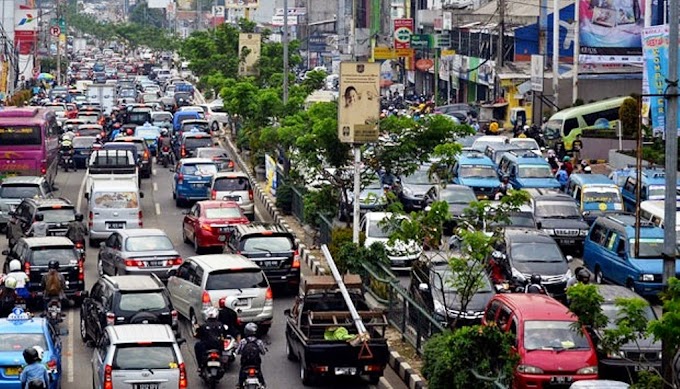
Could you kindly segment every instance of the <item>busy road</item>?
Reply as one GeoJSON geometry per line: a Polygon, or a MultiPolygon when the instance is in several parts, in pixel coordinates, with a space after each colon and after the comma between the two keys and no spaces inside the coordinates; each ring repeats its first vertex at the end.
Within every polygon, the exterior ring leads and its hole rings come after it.
{"type": "MultiPolygon", "coordinates": [[[[141,190],[145,195],[142,201],[144,227],[163,229],[172,240],[176,248],[184,259],[195,254],[193,248],[183,243],[180,224],[183,217],[183,209],[175,206],[171,188],[172,172],[159,166],[154,166],[152,178],[142,181],[141,190]]],[[[293,305],[294,297],[290,295],[283,295],[275,290],[274,311],[274,322],[269,334],[264,337],[269,352],[263,357],[263,372],[269,388],[299,388],[303,387],[299,377],[299,363],[286,360],[285,356],[284,321],[283,311],[293,305]]],[[[82,342],[79,332],[79,307],[71,307],[66,310],[63,326],[69,333],[62,337],[63,353],[63,373],[61,382],[62,388],[92,388],[92,369],[91,360],[93,349],[82,342]]],[[[86,213],[86,202],[83,195],[85,184],[85,170],[66,173],[60,171],[57,177],[57,191],[54,196],[64,197],[72,201],[82,213],[86,213]]],[[[195,388],[204,386],[198,375],[193,349],[195,341],[189,334],[187,320],[180,320],[181,336],[188,341],[180,347],[187,367],[190,388],[195,388]]],[[[96,263],[99,248],[87,248],[87,257],[85,269],[86,290],[89,290],[97,278],[96,263]]],[[[219,384],[221,388],[235,387],[237,380],[237,366],[232,366],[229,372],[219,384]]],[[[365,384],[341,381],[321,386],[344,388],[350,387],[365,388],[371,387],[365,384]]],[[[388,367],[384,374],[393,387],[398,388],[406,387],[398,379],[393,371],[388,367]]],[[[262,204],[257,203],[256,208],[256,220],[271,221],[270,217],[263,210],[262,204]]],[[[7,248],[7,242],[3,238],[2,249],[7,248]]],[[[303,266],[303,273],[310,271],[303,266]]]]}

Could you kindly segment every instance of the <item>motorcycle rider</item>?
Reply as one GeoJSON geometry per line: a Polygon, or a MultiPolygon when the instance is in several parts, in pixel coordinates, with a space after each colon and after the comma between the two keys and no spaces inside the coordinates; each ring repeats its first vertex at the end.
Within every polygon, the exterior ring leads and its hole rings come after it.
{"type": "Polygon", "coordinates": [[[213,349],[221,349],[221,338],[224,332],[222,323],[218,320],[219,310],[212,306],[205,309],[203,312],[205,323],[198,327],[196,331],[196,337],[199,339],[194,346],[195,355],[199,371],[201,371],[205,365],[206,361],[206,351],[213,349]]]}
{"type": "Polygon", "coordinates": [[[85,247],[85,237],[88,233],[88,229],[83,222],[84,217],[82,213],[76,213],[75,220],[70,221],[67,228],[66,237],[70,239],[73,243],[81,243],[83,248],[85,247]]]}
{"type": "Polygon", "coordinates": [[[567,281],[566,290],[573,286],[579,283],[584,284],[589,284],[591,275],[589,271],[584,267],[579,266],[575,270],[574,275],[567,281]]]}
{"type": "Polygon", "coordinates": [[[507,175],[503,175],[501,181],[501,183],[498,189],[498,191],[495,197],[495,200],[500,200],[503,196],[507,195],[508,191],[513,189],[512,185],[509,182],[509,176],[507,175]]]}
{"type": "Polygon", "coordinates": [[[220,307],[219,312],[218,320],[224,325],[228,326],[226,333],[234,338],[238,342],[240,342],[240,333],[238,329],[239,325],[239,321],[237,312],[235,310],[235,305],[239,299],[235,296],[229,296],[223,299],[220,299],[219,304],[220,307]]]}
{"type": "Polygon", "coordinates": [[[546,294],[546,293],[545,289],[541,283],[542,281],[541,276],[538,274],[534,274],[530,277],[530,281],[529,285],[527,285],[525,289],[525,293],[546,294]]]}
{"type": "Polygon", "coordinates": [[[23,352],[23,357],[27,366],[22,369],[20,376],[21,388],[24,389],[46,389],[51,381],[46,367],[42,362],[41,348],[37,346],[26,348],[23,352]]]}
{"type": "Polygon", "coordinates": [[[9,272],[5,277],[10,277],[16,279],[16,285],[15,290],[18,295],[24,298],[30,297],[30,293],[28,292],[27,285],[30,280],[28,275],[22,270],[22,266],[20,261],[16,259],[12,259],[9,264],[9,272]]]}
{"type": "Polygon", "coordinates": [[[257,324],[251,322],[245,325],[244,332],[245,338],[241,339],[236,354],[241,355],[238,388],[241,388],[247,376],[247,367],[255,367],[257,370],[257,377],[263,387],[266,388],[266,384],[262,373],[261,364],[261,355],[266,354],[266,348],[262,340],[258,339],[256,335],[258,329],[257,324]]]}
{"type": "Polygon", "coordinates": [[[60,145],[60,149],[59,153],[63,164],[66,164],[66,159],[70,159],[70,164],[74,171],[76,170],[75,162],[73,158],[74,150],[72,140],[68,139],[63,139],[60,145]]]}
{"type": "Polygon", "coordinates": [[[162,158],[162,150],[167,146],[169,162],[168,163],[172,164],[173,153],[171,152],[172,148],[172,144],[170,135],[168,130],[164,128],[161,131],[159,141],[158,151],[157,158],[162,158]]]}
{"type": "Polygon", "coordinates": [[[15,305],[17,295],[15,290],[17,282],[15,278],[7,276],[3,281],[3,285],[0,288],[0,316],[5,317],[12,311],[15,305]]]}
{"type": "Polygon", "coordinates": [[[44,222],[44,215],[40,213],[35,215],[35,220],[29,229],[26,233],[27,236],[40,237],[47,237],[48,226],[46,222],[44,222]]]}
{"type": "Polygon", "coordinates": [[[60,302],[66,298],[65,294],[66,282],[64,275],[59,272],[60,265],[58,260],[50,260],[48,263],[48,273],[42,277],[40,285],[44,292],[43,296],[45,303],[45,308],[51,299],[59,299],[60,302]]]}

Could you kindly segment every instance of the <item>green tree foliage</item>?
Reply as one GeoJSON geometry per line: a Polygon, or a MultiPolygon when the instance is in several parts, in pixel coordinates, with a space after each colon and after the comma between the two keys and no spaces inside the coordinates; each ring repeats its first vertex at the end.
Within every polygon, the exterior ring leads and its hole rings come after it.
{"type": "Polygon", "coordinates": [[[368,247],[359,246],[351,242],[346,242],[340,246],[336,256],[334,258],[339,271],[342,274],[348,273],[355,274],[359,274],[365,277],[365,273],[362,264],[376,265],[381,264],[387,267],[391,265],[384,246],[376,241],[368,247]]]}
{"type": "Polygon", "coordinates": [[[602,329],[607,325],[608,320],[602,311],[601,306],[605,299],[599,293],[596,285],[588,284],[577,284],[570,287],[567,291],[567,296],[570,302],[569,308],[578,317],[578,326],[590,328],[595,331],[602,329]]]}
{"type": "Polygon", "coordinates": [[[623,102],[619,110],[619,118],[621,122],[624,137],[632,137],[636,136],[638,127],[639,119],[640,112],[639,112],[637,100],[631,97],[627,97],[623,102]]]}
{"type": "Polygon", "coordinates": [[[135,23],[141,25],[149,25],[160,29],[166,27],[167,24],[164,12],[160,9],[148,8],[147,1],[143,1],[136,4],[132,9],[128,18],[131,23],[135,23]]]}

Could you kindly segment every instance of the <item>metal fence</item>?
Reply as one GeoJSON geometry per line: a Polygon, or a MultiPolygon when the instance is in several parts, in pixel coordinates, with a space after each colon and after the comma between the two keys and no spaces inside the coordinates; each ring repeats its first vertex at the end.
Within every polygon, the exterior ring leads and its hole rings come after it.
{"type": "Polygon", "coordinates": [[[292,200],[291,207],[292,213],[299,222],[303,224],[305,223],[304,214],[304,197],[302,193],[295,187],[291,187],[292,191],[292,200]]]}
{"type": "Polygon", "coordinates": [[[319,237],[319,245],[326,244],[330,244],[332,235],[333,226],[333,222],[323,215],[318,215],[319,227],[318,225],[319,237]]]}
{"type": "Polygon", "coordinates": [[[443,326],[413,299],[409,295],[408,290],[401,286],[395,275],[387,267],[380,265],[374,266],[363,263],[362,265],[365,272],[362,277],[366,292],[386,307],[388,322],[402,334],[402,340],[409,342],[416,350],[418,354],[422,354],[425,342],[433,336],[445,330],[443,326]]]}

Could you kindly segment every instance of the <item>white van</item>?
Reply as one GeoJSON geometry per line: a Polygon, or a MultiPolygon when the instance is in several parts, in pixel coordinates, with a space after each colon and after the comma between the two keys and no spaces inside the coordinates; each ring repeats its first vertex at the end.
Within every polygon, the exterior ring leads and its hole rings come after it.
{"type": "MultiPolygon", "coordinates": [[[[665,213],[664,210],[664,200],[647,200],[640,203],[640,220],[644,222],[650,222],[656,226],[664,228],[665,213]]],[[[680,231],[680,203],[677,203],[676,208],[676,231],[680,231]]]]}
{"type": "Polygon", "coordinates": [[[143,216],[141,202],[143,195],[136,183],[125,181],[100,181],[93,184],[88,201],[88,213],[90,245],[96,247],[98,241],[106,239],[117,229],[134,229],[143,227],[143,216]]]}

